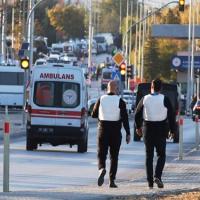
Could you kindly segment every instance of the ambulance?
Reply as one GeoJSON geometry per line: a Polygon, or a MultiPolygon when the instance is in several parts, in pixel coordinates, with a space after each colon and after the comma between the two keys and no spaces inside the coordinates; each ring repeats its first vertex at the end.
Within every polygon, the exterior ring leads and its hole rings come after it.
{"type": "Polygon", "coordinates": [[[29,99],[27,109],[27,125],[26,150],[36,150],[38,146],[45,143],[49,143],[54,146],[68,144],[72,147],[72,145],[78,145],[77,151],[81,153],[87,152],[88,136],[88,126],[87,105],[88,95],[84,75],[82,69],[77,67],[66,65],[42,65],[44,66],[34,68],[31,75],[29,99]]]}

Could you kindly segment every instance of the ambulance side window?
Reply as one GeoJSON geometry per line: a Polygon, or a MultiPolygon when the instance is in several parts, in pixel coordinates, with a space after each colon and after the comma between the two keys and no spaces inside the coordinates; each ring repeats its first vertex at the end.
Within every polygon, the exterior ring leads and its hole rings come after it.
{"type": "Polygon", "coordinates": [[[50,82],[36,82],[35,86],[35,90],[34,101],[37,105],[42,106],[54,106],[54,84],[50,82]]]}
{"type": "Polygon", "coordinates": [[[80,84],[76,83],[71,83],[67,82],[62,84],[62,103],[61,107],[72,108],[77,107],[80,103],[80,84]]]}

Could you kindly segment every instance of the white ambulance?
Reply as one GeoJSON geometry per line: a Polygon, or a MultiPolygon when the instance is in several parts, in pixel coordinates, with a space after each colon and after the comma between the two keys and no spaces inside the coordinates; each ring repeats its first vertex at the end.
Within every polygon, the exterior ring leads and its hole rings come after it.
{"type": "Polygon", "coordinates": [[[54,146],[65,144],[74,145],[78,144],[78,152],[87,152],[88,132],[87,102],[88,98],[87,89],[83,72],[81,68],[67,65],[44,65],[41,67],[35,67],[33,70],[30,85],[30,95],[27,109],[28,113],[27,122],[27,127],[26,150],[33,150],[38,148],[38,144],[49,143],[54,146]]]}

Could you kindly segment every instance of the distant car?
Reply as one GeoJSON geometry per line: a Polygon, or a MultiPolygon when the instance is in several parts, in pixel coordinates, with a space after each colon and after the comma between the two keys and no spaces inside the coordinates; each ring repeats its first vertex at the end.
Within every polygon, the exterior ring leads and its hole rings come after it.
{"type": "Polygon", "coordinates": [[[133,106],[134,102],[134,95],[132,91],[130,90],[123,90],[123,98],[126,103],[126,107],[129,114],[133,111],[133,110],[134,104],[133,106]]]}
{"type": "Polygon", "coordinates": [[[35,65],[42,65],[46,64],[46,59],[38,59],[35,61],[35,65]]]}
{"type": "Polygon", "coordinates": [[[92,112],[94,106],[98,99],[99,98],[91,98],[93,99],[89,99],[88,102],[88,115],[90,116],[92,112]]]}
{"type": "Polygon", "coordinates": [[[63,55],[59,58],[62,60],[74,62],[77,62],[78,60],[76,56],[74,56],[76,55],[72,53],[68,53],[63,55]]]}

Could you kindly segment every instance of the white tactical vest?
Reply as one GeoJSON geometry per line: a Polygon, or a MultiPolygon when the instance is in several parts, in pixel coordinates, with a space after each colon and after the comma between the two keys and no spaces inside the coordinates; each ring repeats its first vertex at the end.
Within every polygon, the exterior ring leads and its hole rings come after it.
{"type": "Polygon", "coordinates": [[[143,112],[143,116],[144,120],[149,121],[162,121],[166,119],[167,117],[167,109],[164,105],[164,95],[160,94],[154,95],[149,94],[144,97],[143,104],[144,105],[143,112]]]}
{"type": "Polygon", "coordinates": [[[119,105],[120,97],[116,95],[104,95],[100,98],[99,115],[99,120],[108,121],[119,121],[120,119],[120,112],[119,105]]]}

